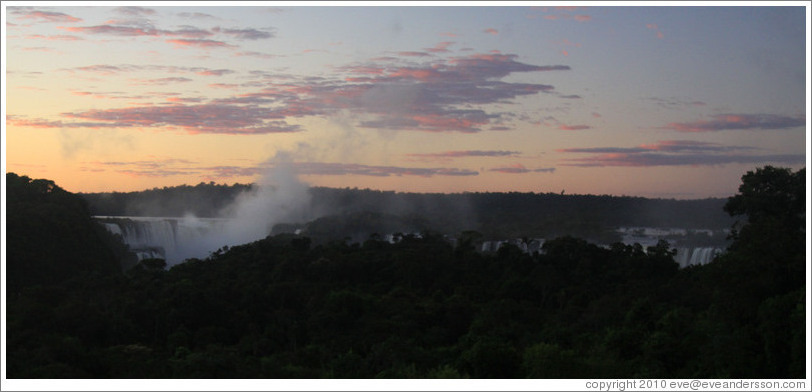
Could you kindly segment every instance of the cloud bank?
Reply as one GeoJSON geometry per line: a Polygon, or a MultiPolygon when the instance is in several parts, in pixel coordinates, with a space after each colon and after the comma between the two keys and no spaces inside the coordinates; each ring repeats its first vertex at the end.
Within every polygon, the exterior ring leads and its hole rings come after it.
{"type": "Polygon", "coordinates": [[[566,166],[591,167],[607,167],[611,166],[634,167],[679,166],[715,166],[736,163],[757,164],[772,163],[793,164],[805,162],[804,154],[754,154],[750,152],[758,149],[752,147],[734,146],[725,146],[713,143],[694,141],[676,140],[674,141],[663,141],[652,144],[633,147],[605,147],[561,149],[556,151],[563,153],[581,153],[592,154],[582,158],[563,159],[562,164],[566,166]]]}
{"type": "Polygon", "coordinates": [[[762,130],[772,130],[787,129],[805,126],[805,119],[802,117],[794,117],[772,114],[720,114],[712,116],[712,120],[701,120],[689,122],[672,122],[661,128],[682,132],[709,132],[729,130],[749,130],[753,129],[762,130]]]}
{"type": "MultiPolygon", "coordinates": [[[[381,130],[474,133],[487,129],[503,131],[511,129],[509,120],[519,117],[507,111],[491,112],[482,109],[487,104],[511,104],[518,97],[553,93],[554,87],[546,84],[505,82],[500,80],[514,73],[554,72],[571,70],[566,65],[535,65],[519,62],[516,55],[492,53],[434,59],[421,63],[381,60],[339,67],[337,77],[300,77],[258,72],[252,75],[256,80],[239,84],[208,84],[212,89],[221,87],[238,89],[241,93],[228,97],[205,100],[200,98],[172,99],[170,105],[157,105],[153,102],[143,105],[62,113],[59,120],[18,119],[16,124],[22,126],[79,128],[88,123],[91,128],[110,127],[133,127],[172,131],[181,130],[193,134],[212,133],[233,135],[293,132],[302,130],[299,125],[289,123],[290,119],[312,116],[330,116],[341,112],[352,114],[356,126],[381,130]]],[[[113,77],[126,72],[156,72],[177,73],[181,75],[162,78],[138,80],[137,84],[159,86],[193,81],[195,76],[211,77],[232,74],[234,70],[196,67],[97,64],[67,69],[63,71],[89,73],[104,77],[113,77]]],[[[229,44],[207,39],[178,38],[168,40],[180,46],[193,45],[216,47],[229,44]]],[[[168,34],[134,27],[119,31],[124,34],[168,34]]],[[[254,37],[258,32],[247,29],[231,33],[254,37]]],[[[443,41],[434,48],[439,53],[452,43],[443,41]]],[[[587,126],[574,126],[568,129],[583,129],[587,126]]]]}

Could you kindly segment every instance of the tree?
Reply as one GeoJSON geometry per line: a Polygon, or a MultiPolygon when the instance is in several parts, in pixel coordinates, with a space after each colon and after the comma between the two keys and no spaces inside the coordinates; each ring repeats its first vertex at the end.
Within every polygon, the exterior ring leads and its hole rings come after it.
{"type": "Polygon", "coordinates": [[[111,235],[90,217],[86,203],[82,198],[62,189],[52,181],[43,179],[33,179],[13,173],[6,173],[7,195],[7,262],[8,284],[12,292],[22,287],[37,284],[48,284],[61,282],[85,273],[115,274],[121,270],[114,252],[108,245],[112,243],[111,235]]]}
{"type": "Polygon", "coordinates": [[[792,250],[802,248],[804,239],[805,197],[805,167],[794,173],[791,169],[766,166],[755,171],[749,171],[744,175],[737,195],[730,197],[724,207],[724,211],[733,216],[746,216],[746,223],[737,222],[733,228],[731,249],[762,254],[778,252],[784,255],[788,247],[792,250]]]}

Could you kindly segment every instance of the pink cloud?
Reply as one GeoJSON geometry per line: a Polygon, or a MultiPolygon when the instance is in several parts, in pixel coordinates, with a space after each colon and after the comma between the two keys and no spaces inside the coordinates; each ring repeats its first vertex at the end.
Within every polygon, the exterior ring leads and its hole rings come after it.
{"type": "Polygon", "coordinates": [[[474,176],[479,174],[478,172],[465,169],[451,168],[420,168],[388,166],[374,166],[359,164],[312,162],[297,162],[292,166],[299,175],[352,175],[382,177],[397,176],[415,176],[422,177],[445,176],[474,176]]]}
{"type": "Polygon", "coordinates": [[[802,117],[793,117],[771,114],[722,114],[712,116],[713,120],[701,120],[689,122],[672,122],[661,128],[682,132],[709,132],[725,130],[744,130],[753,129],[770,130],[785,129],[803,127],[806,120],[802,117]]]}
{"type": "Polygon", "coordinates": [[[226,69],[218,69],[214,70],[208,69],[206,70],[198,71],[197,74],[205,76],[222,76],[222,75],[234,73],[235,71],[230,70],[226,69]]]}
{"type": "Polygon", "coordinates": [[[396,53],[400,56],[411,57],[423,57],[430,56],[430,54],[425,52],[409,51],[402,51],[396,53]]]}
{"type": "Polygon", "coordinates": [[[59,12],[43,11],[29,10],[13,9],[17,7],[9,7],[9,12],[20,16],[21,19],[32,19],[39,22],[66,23],[74,23],[82,21],[82,19],[68,15],[64,13],[59,12]]]}
{"type": "Polygon", "coordinates": [[[215,166],[211,167],[204,167],[199,169],[206,175],[205,179],[217,179],[243,177],[253,177],[261,174],[263,169],[256,167],[226,166],[215,166]]]}
{"type": "Polygon", "coordinates": [[[150,15],[155,15],[156,11],[153,9],[144,7],[136,6],[122,6],[116,8],[115,11],[122,14],[130,16],[135,17],[150,15]]]}
{"type": "Polygon", "coordinates": [[[38,35],[30,35],[25,37],[28,39],[40,39],[50,41],[74,41],[83,40],[83,38],[77,36],[69,35],[52,35],[48,36],[38,35]]]}
{"type": "Polygon", "coordinates": [[[71,91],[71,95],[81,96],[85,96],[94,98],[99,99],[126,99],[143,98],[140,96],[127,96],[120,92],[101,92],[79,91],[71,91]]]}
{"type": "Polygon", "coordinates": [[[197,19],[219,19],[209,14],[197,12],[181,12],[176,15],[184,18],[197,19]]]}
{"type": "Polygon", "coordinates": [[[178,37],[180,38],[167,40],[167,42],[182,46],[215,47],[232,46],[220,41],[205,39],[217,33],[225,35],[238,40],[254,40],[270,38],[275,35],[271,32],[251,28],[243,29],[225,29],[217,27],[207,30],[189,26],[176,30],[164,30],[140,23],[134,23],[130,21],[119,21],[113,20],[101,25],[77,27],[58,27],[68,31],[92,34],[102,34],[124,36],[157,36],[178,37]]]}
{"type": "Polygon", "coordinates": [[[338,103],[349,109],[356,109],[379,115],[378,119],[363,121],[359,126],[388,129],[406,129],[436,132],[445,131],[476,132],[498,117],[477,109],[463,110],[452,108],[457,106],[503,102],[514,97],[552,91],[552,86],[536,84],[502,82],[497,80],[514,72],[527,72],[569,70],[568,66],[537,66],[517,62],[515,55],[495,53],[491,54],[478,54],[420,65],[398,66],[394,64],[364,64],[340,68],[351,75],[344,79],[349,82],[362,83],[356,86],[325,90],[317,87],[319,94],[314,99],[325,103],[340,91],[353,91],[358,100],[348,100],[334,99],[329,105],[338,103]],[[405,107],[399,96],[416,96],[421,99],[409,98],[410,103],[405,107]],[[391,105],[396,105],[398,109],[393,111],[391,105]]]}
{"type": "Polygon", "coordinates": [[[164,77],[166,78],[161,78],[145,80],[139,80],[135,82],[135,84],[142,85],[165,85],[175,83],[180,83],[189,82],[193,80],[188,78],[182,77],[164,77]]]}
{"type": "Polygon", "coordinates": [[[440,70],[436,69],[418,68],[399,68],[391,71],[387,76],[391,78],[400,79],[415,79],[423,82],[439,79],[443,76],[440,70]]]}
{"type": "Polygon", "coordinates": [[[73,68],[63,69],[64,71],[71,72],[81,71],[106,75],[110,75],[119,73],[130,72],[144,71],[152,73],[193,73],[206,76],[218,76],[233,73],[236,71],[224,69],[211,69],[200,67],[189,67],[165,65],[147,65],[125,64],[114,65],[102,64],[93,65],[73,68]]]}
{"type": "Polygon", "coordinates": [[[181,175],[191,175],[200,173],[200,169],[194,167],[195,163],[184,159],[166,158],[162,159],[155,159],[136,161],[103,161],[83,162],[89,166],[86,171],[102,171],[109,170],[134,177],[167,177],[181,175]]]}
{"type": "Polygon", "coordinates": [[[412,117],[416,122],[418,127],[425,130],[432,130],[439,131],[452,130],[466,132],[472,132],[478,127],[488,123],[486,116],[467,116],[458,118],[442,115],[444,114],[426,114],[424,115],[416,115],[412,117]]]}
{"type": "Polygon", "coordinates": [[[587,8],[584,6],[558,6],[554,7],[556,10],[569,11],[575,11],[577,10],[587,8]]]}
{"type": "Polygon", "coordinates": [[[105,34],[123,36],[157,36],[163,34],[160,30],[150,27],[145,28],[141,27],[126,26],[118,25],[96,25],[98,26],[75,27],[58,27],[71,32],[74,32],[96,34],[105,34]]]}
{"type": "Polygon", "coordinates": [[[272,38],[275,34],[272,32],[264,31],[252,28],[242,29],[234,29],[215,27],[212,31],[224,34],[240,40],[254,40],[272,38]]]}
{"type": "Polygon", "coordinates": [[[493,28],[489,28],[482,31],[488,34],[494,35],[498,35],[499,33],[499,31],[493,28]]]}
{"type": "Polygon", "coordinates": [[[802,154],[747,155],[743,154],[719,155],[695,154],[688,154],[680,155],[647,153],[645,154],[602,154],[586,158],[565,160],[570,163],[562,163],[567,166],[594,167],[619,166],[624,167],[684,166],[721,166],[734,163],[757,164],[773,163],[788,164],[802,163],[805,158],[802,154]]]}
{"type": "Polygon", "coordinates": [[[51,52],[56,52],[56,49],[48,47],[25,47],[21,49],[25,51],[32,51],[51,52]]]}
{"type": "Polygon", "coordinates": [[[195,162],[183,159],[165,158],[154,158],[149,160],[131,161],[105,161],[83,162],[86,166],[81,169],[82,171],[101,172],[109,170],[135,177],[168,177],[181,175],[188,176],[198,176],[204,180],[252,177],[261,174],[263,168],[254,166],[250,167],[225,165],[219,166],[200,166],[195,162]]]}
{"type": "Polygon", "coordinates": [[[175,47],[187,47],[194,46],[192,47],[211,48],[231,48],[235,47],[224,42],[220,41],[205,39],[170,39],[165,41],[168,43],[171,43],[175,45],[175,47]]]}
{"type": "Polygon", "coordinates": [[[197,105],[180,105],[133,107],[99,110],[92,110],[75,113],[64,113],[63,116],[67,118],[98,121],[100,125],[106,123],[111,127],[122,126],[152,128],[160,128],[168,130],[177,129],[185,131],[191,134],[211,133],[228,134],[258,134],[295,132],[299,130],[298,126],[288,124],[281,120],[292,113],[281,111],[276,111],[254,106],[241,106],[222,104],[201,104],[197,105]]]}
{"type": "Polygon", "coordinates": [[[520,154],[516,151],[478,150],[466,150],[462,151],[448,151],[436,153],[418,153],[406,154],[407,157],[422,161],[448,161],[452,159],[460,158],[475,157],[479,158],[484,157],[500,157],[515,156],[520,154]]]}
{"type": "Polygon", "coordinates": [[[441,42],[435,45],[434,47],[424,49],[428,52],[435,53],[445,53],[449,52],[451,51],[447,48],[455,43],[456,42],[446,41],[445,42],[441,42]]]}
{"type": "Polygon", "coordinates": [[[659,106],[669,109],[683,109],[687,107],[700,107],[708,105],[705,102],[674,97],[652,97],[644,99],[653,102],[659,106]]]}
{"type": "MultiPolygon", "coordinates": [[[[539,11],[546,13],[543,18],[547,20],[574,20],[580,22],[586,22],[591,20],[593,18],[589,15],[583,14],[577,14],[573,15],[569,13],[585,8],[587,7],[574,7],[555,7],[551,10],[548,8],[543,8],[539,11]],[[554,13],[547,13],[553,11],[559,11],[554,13]]],[[[531,15],[534,20],[538,15],[531,15]]]]}
{"type": "Polygon", "coordinates": [[[200,39],[211,36],[214,34],[207,30],[191,27],[187,27],[179,30],[170,31],[162,30],[160,31],[161,35],[168,36],[173,36],[187,38],[196,39],[200,39]]]}
{"type": "Polygon", "coordinates": [[[555,171],[555,168],[549,168],[529,169],[521,164],[514,164],[506,166],[494,168],[490,169],[490,171],[508,174],[521,174],[535,172],[544,172],[551,173],[555,171]]]}
{"type": "Polygon", "coordinates": [[[725,152],[753,150],[755,148],[736,146],[724,146],[717,143],[713,143],[685,140],[670,140],[647,144],[643,144],[633,147],[609,147],[587,148],[580,148],[560,149],[555,151],[570,153],[597,153],[614,154],[618,153],[627,154],[639,153],[657,151],[680,152],[690,152],[694,153],[698,152],[719,153],[725,152]]]}
{"type": "Polygon", "coordinates": [[[212,88],[225,89],[236,89],[240,87],[238,84],[215,83],[214,83],[212,84],[208,84],[208,87],[212,88]]]}
{"type": "MultiPolygon", "coordinates": [[[[183,45],[191,45],[205,47],[225,46],[224,42],[204,39],[215,34],[221,34],[237,40],[253,40],[273,38],[274,32],[250,28],[241,29],[216,27],[208,30],[187,26],[177,30],[168,30],[158,29],[149,24],[127,20],[111,20],[101,25],[77,27],[59,27],[69,31],[93,34],[104,34],[124,36],[158,36],[181,37],[177,39],[172,39],[167,42],[183,45]]],[[[141,7],[124,7],[135,11],[125,13],[137,16],[151,10],[141,7]]]]}
{"type": "Polygon", "coordinates": [[[168,102],[177,103],[199,103],[205,100],[202,98],[179,97],[169,97],[165,100],[168,102]]]}
{"type": "Polygon", "coordinates": [[[90,128],[94,129],[116,127],[129,127],[129,124],[110,122],[72,122],[68,123],[60,121],[52,121],[41,119],[31,119],[21,118],[14,116],[7,116],[7,125],[22,127],[47,129],[56,128],[90,128]]]}
{"type": "Polygon", "coordinates": [[[716,166],[734,163],[762,164],[771,162],[780,163],[802,163],[805,159],[804,154],[778,154],[764,155],[751,153],[758,148],[739,146],[726,146],[715,143],[710,143],[694,141],[678,140],[676,141],[663,141],[651,144],[644,144],[634,147],[607,147],[562,149],[556,151],[566,153],[586,153],[591,155],[583,158],[565,159],[563,164],[569,166],[594,167],[615,166],[638,167],[661,166],[716,166]]]}
{"type": "Polygon", "coordinates": [[[489,170],[502,173],[517,174],[526,173],[530,171],[524,165],[520,164],[514,164],[503,167],[493,168],[489,170]]]}
{"type": "Polygon", "coordinates": [[[266,59],[270,59],[274,58],[281,57],[280,55],[275,55],[264,53],[252,51],[246,51],[242,52],[238,52],[233,55],[238,56],[247,56],[261,58],[266,59]]]}
{"type": "MultiPolygon", "coordinates": [[[[518,56],[499,52],[444,58],[433,57],[422,62],[393,59],[378,62],[374,61],[337,68],[342,73],[338,78],[315,77],[301,77],[257,71],[250,74],[259,80],[241,84],[212,83],[209,88],[240,89],[245,93],[204,101],[165,95],[156,105],[123,107],[103,110],[80,110],[63,114],[59,123],[40,123],[49,126],[79,127],[83,124],[90,124],[94,127],[135,127],[194,133],[252,134],[300,131],[300,126],[288,124],[286,119],[320,115],[325,117],[344,110],[359,119],[354,126],[387,130],[472,133],[487,129],[511,130],[510,120],[522,120],[504,108],[516,98],[544,93],[558,95],[552,86],[543,84],[507,82],[500,79],[517,72],[541,72],[570,70],[566,65],[537,65],[518,62],[518,56]],[[490,112],[483,109],[492,103],[502,106],[499,112],[490,112]]],[[[130,64],[108,65],[101,64],[65,69],[69,72],[91,72],[104,75],[141,71],[170,75],[166,77],[139,81],[147,86],[191,82],[190,74],[213,76],[229,74],[231,70],[194,67],[139,65],[130,64]]],[[[185,44],[220,41],[176,39],[185,44]]],[[[435,48],[444,50],[451,42],[439,43],[435,48]]]]}
{"type": "Polygon", "coordinates": [[[664,36],[662,32],[659,29],[657,24],[646,24],[646,28],[648,29],[655,30],[657,38],[661,39],[665,37],[664,36]]]}
{"type": "Polygon", "coordinates": [[[570,131],[591,129],[591,126],[585,125],[565,125],[563,124],[558,127],[558,129],[563,130],[570,131]]]}

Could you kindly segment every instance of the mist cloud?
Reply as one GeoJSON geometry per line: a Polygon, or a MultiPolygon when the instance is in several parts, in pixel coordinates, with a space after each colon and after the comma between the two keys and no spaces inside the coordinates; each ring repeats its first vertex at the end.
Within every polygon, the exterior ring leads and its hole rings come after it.
{"type": "Polygon", "coordinates": [[[233,203],[221,211],[220,217],[228,219],[222,232],[213,237],[218,241],[228,244],[241,244],[261,239],[270,234],[272,227],[276,224],[284,222],[304,222],[315,218],[311,215],[309,185],[299,180],[296,166],[292,164],[290,154],[285,152],[279,152],[265,166],[259,179],[251,190],[238,196],[233,203]]]}
{"type": "Polygon", "coordinates": [[[280,151],[272,158],[255,168],[260,176],[250,189],[240,194],[217,214],[217,218],[203,220],[189,213],[179,221],[178,225],[186,229],[178,231],[174,249],[167,250],[168,263],[175,264],[189,258],[203,258],[222,247],[240,245],[262,239],[269,236],[274,225],[281,223],[303,223],[316,218],[312,211],[309,185],[299,180],[295,167],[292,163],[290,154],[280,151]]]}

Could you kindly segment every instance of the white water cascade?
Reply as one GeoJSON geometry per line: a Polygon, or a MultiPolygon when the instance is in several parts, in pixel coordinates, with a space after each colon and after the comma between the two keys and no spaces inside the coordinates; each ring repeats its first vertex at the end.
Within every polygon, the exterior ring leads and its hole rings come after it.
{"type": "MultiPolygon", "coordinates": [[[[725,242],[727,233],[725,230],[714,230],[670,228],[668,229],[640,227],[632,227],[630,228],[618,228],[618,233],[622,235],[622,243],[629,245],[638,244],[642,245],[644,249],[656,245],[660,239],[668,240],[672,248],[678,250],[673,260],[682,268],[695,265],[704,265],[713,261],[715,257],[723,253],[726,246],[725,242]],[[689,233],[706,235],[705,244],[699,245],[686,239],[689,233]]],[[[505,244],[512,244],[517,246],[523,251],[531,254],[542,251],[541,248],[546,239],[536,238],[527,242],[520,239],[496,240],[484,241],[481,246],[480,251],[485,253],[496,252],[505,244]]]]}
{"type": "Polygon", "coordinates": [[[711,247],[695,247],[693,248],[677,248],[677,253],[674,257],[675,262],[679,264],[680,268],[683,268],[694,265],[705,265],[712,261],[715,257],[723,252],[723,248],[711,247]]]}
{"type": "Polygon", "coordinates": [[[166,260],[168,264],[175,264],[189,258],[205,258],[212,252],[226,245],[235,245],[224,243],[217,243],[218,233],[222,231],[226,224],[227,219],[199,218],[190,217],[182,218],[142,217],[106,217],[98,216],[94,218],[105,226],[109,232],[120,235],[123,241],[140,260],[148,258],[161,258],[166,260]]]}

